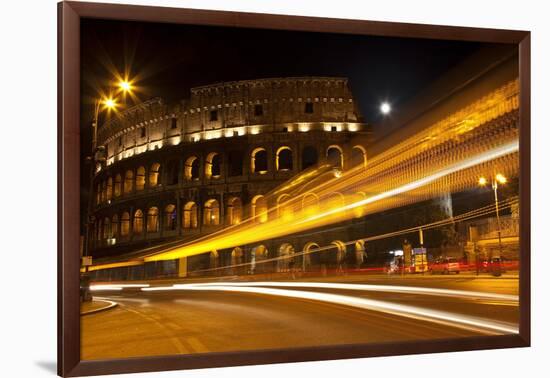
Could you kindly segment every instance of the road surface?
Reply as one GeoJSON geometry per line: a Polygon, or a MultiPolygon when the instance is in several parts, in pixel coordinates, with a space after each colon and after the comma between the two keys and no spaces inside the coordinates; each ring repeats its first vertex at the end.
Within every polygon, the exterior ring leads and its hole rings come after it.
{"type": "Polygon", "coordinates": [[[144,291],[138,288],[126,288],[115,291],[102,290],[94,292],[94,297],[115,301],[120,305],[111,310],[82,317],[82,341],[81,358],[86,360],[213,352],[235,351],[359,343],[371,343],[513,333],[518,324],[517,279],[503,278],[498,279],[463,277],[452,277],[408,279],[391,279],[382,278],[353,279],[353,287],[316,287],[315,281],[308,283],[310,287],[296,287],[299,283],[289,280],[290,287],[273,286],[267,287],[260,283],[246,284],[255,286],[203,286],[180,290],[162,284],[160,290],[144,291]],[[461,292],[430,292],[431,289],[458,290],[479,293],[475,295],[461,292]],[[423,288],[427,292],[414,290],[408,292],[395,289],[402,286],[423,288]],[[485,296],[481,293],[496,293],[485,296]]]}

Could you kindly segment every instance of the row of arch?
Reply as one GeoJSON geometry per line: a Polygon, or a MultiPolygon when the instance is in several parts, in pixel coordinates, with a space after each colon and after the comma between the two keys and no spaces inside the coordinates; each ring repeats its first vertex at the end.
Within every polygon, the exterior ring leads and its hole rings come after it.
{"type": "Polygon", "coordinates": [[[321,267],[327,267],[342,268],[344,265],[349,264],[359,267],[366,261],[366,246],[364,240],[358,240],[349,246],[341,240],[334,240],[326,246],[321,247],[317,242],[310,241],[304,244],[300,254],[296,255],[296,250],[293,244],[288,242],[283,242],[272,254],[264,243],[250,248],[247,254],[241,247],[236,247],[231,250],[230,255],[231,259],[224,264],[217,251],[210,252],[210,269],[220,268],[226,265],[235,270],[242,269],[241,265],[248,265],[245,269],[250,273],[271,271],[284,272],[292,270],[305,271],[321,267]],[[261,262],[268,259],[275,259],[271,261],[261,262]]]}
{"type": "MultiPolygon", "coordinates": [[[[125,195],[129,195],[150,188],[155,188],[161,185],[161,163],[155,162],[147,168],[143,165],[134,170],[130,168],[123,173],[118,173],[108,177],[96,185],[96,204],[100,204],[125,195]]],[[[278,148],[275,154],[275,170],[280,173],[294,170],[294,158],[292,148],[286,145],[278,148]]],[[[266,174],[269,168],[267,151],[263,146],[253,149],[250,156],[250,172],[254,174],[266,174]]],[[[211,152],[206,155],[204,166],[204,177],[208,179],[219,179],[222,175],[222,155],[217,152],[211,152]]],[[[199,181],[201,177],[200,160],[198,156],[194,155],[188,157],[184,162],[181,178],[186,182],[199,181]]],[[[326,150],[326,160],[336,167],[342,168],[344,164],[344,156],[343,149],[338,145],[331,145],[326,150]]],[[[178,161],[173,160],[168,163],[166,168],[167,172],[165,183],[169,185],[179,184],[180,176],[180,169],[178,161]]],[[[312,146],[305,146],[302,151],[302,170],[318,163],[317,149],[312,146]]],[[[357,145],[352,148],[352,157],[351,165],[366,164],[366,150],[361,146],[357,145]]],[[[243,156],[228,156],[227,160],[230,165],[238,162],[243,156]]],[[[239,172],[230,169],[230,174],[243,175],[242,168],[239,172]]]]}

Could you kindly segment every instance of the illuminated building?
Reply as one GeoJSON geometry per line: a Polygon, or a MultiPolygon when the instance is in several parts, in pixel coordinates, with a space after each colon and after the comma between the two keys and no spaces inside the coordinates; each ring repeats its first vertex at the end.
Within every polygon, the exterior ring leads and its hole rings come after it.
{"type": "MultiPolygon", "coordinates": [[[[268,219],[266,209],[277,205],[277,199],[265,195],[303,170],[327,161],[341,170],[366,163],[366,152],[372,136],[370,129],[361,119],[346,78],[304,77],[251,80],[210,85],[191,89],[190,97],[175,105],[169,105],[159,98],[152,99],[124,111],[101,126],[98,131],[98,143],[103,154],[96,162],[93,186],[93,219],[89,249],[95,260],[131,253],[172,241],[193,239],[239,223],[252,216],[258,216],[260,223],[268,219]]],[[[213,252],[212,267],[245,259],[251,251],[237,250],[213,252]]],[[[257,255],[277,253],[272,247],[257,255]]],[[[286,246],[287,253],[298,247],[286,246]]]]}

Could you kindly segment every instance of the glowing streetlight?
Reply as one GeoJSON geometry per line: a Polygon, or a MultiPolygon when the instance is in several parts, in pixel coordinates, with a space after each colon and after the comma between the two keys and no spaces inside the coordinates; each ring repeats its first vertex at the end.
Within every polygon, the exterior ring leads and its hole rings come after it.
{"type": "Polygon", "coordinates": [[[487,183],[487,179],[484,177],[480,177],[478,181],[479,185],[481,186],[485,186],[487,183]]]}
{"type": "Polygon", "coordinates": [[[123,92],[130,92],[132,88],[132,87],[131,83],[127,80],[121,80],[118,84],[118,85],[123,92]]]}
{"type": "MultiPolygon", "coordinates": [[[[502,252],[501,229],[501,225],[499,211],[498,188],[499,184],[503,185],[507,183],[507,178],[503,174],[499,173],[492,178],[492,188],[494,192],[495,206],[497,221],[497,225],[498,229],[497,231],[498,235],[499,251],[500,256],[498,257],[502,259],[502,252]]],[[[480,186],[484,186],[489,182],[485,177],[481,177],[477,180],[480,186]]]]}
{"type": "Polygon", "coordinates": [[[109,110],[115,109],[116,105],[116,100],[110,97],[103,100],[103,105],[104,105],[106,109],[111,109],[109,110]]]}
{"type": "Polygon", "coordinates": [[[383,102],[380,107],[380,110],[382,114],[386,115],[390,113],[391,109],[391,107],[389,103],[387,102],[383,102]]]}

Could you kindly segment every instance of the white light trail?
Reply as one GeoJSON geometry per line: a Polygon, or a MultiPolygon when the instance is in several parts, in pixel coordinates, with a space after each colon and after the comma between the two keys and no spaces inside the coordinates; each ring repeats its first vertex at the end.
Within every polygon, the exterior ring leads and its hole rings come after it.
{"type": "Polygon", "coordinates": [[[90,290],[93,291],[120,291],[125,288],[146,288],[150,286],[149,284],[97,284],[95,285],[90,285],[90,290]]]}
{"type": "Polygon", "coordinates": [[[240,287],[221,284],[212,285],[187,284],[189,285],[175,285],[171,287],[141,289],[147,291],[154,289],[159,290],[219,291],[251,293],[311,300],[326,302],[395,315],[430,322],[477,332],[492,334],[496,333],[515,334],[519,332],[517,325],[509,323],[465,315],[401,304],[377,300],[334,294],[282,289],[275,289],[263,287],[240,287]]]}
{"type": "Polygon", "coordinates": [[[203,286],[207,287],[218,286],[251,287],[282,287],[327,289],[360,291],[381,292],[391,292],[413,294],[469,298],[499,300],[516,302],[520,299],[515,295],[502,294],[496,293],[446,289],[408,286],[388,285],[358,284],[333,283],[319,282],[277,282],[265,281],[263,282],[220,282],[188,284],[176,284],[172,286],[175,288],[184,288],[190,285],[199,287],[203,286]]]}

